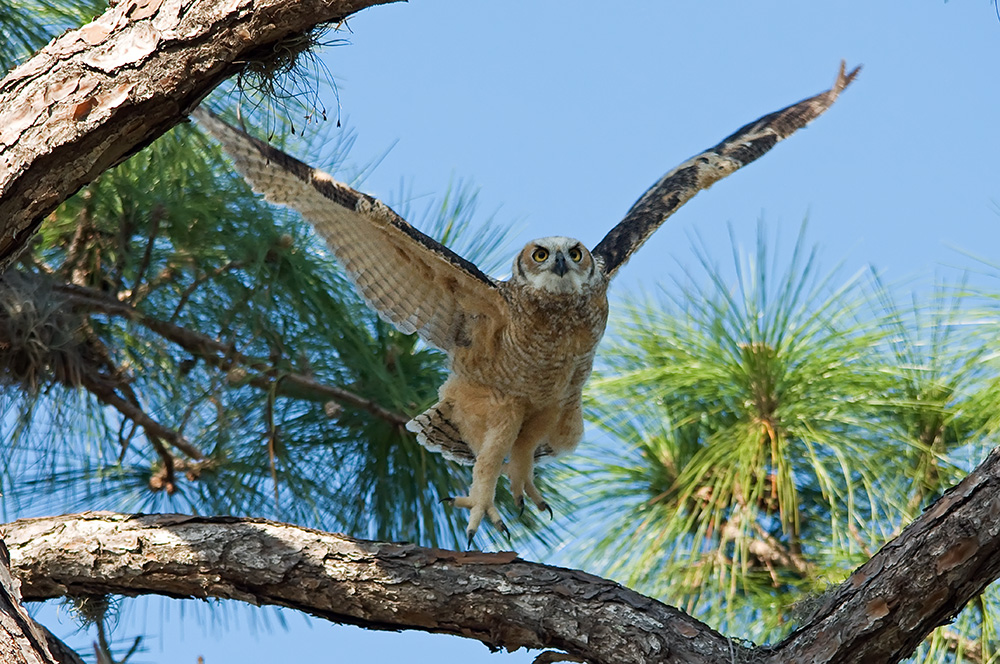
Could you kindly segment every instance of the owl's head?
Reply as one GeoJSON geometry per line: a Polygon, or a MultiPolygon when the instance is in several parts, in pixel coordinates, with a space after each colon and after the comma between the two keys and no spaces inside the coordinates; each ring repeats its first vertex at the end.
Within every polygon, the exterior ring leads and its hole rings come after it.
{"type": "Polygon", "coordinates": [[[528,243],[515,258],[512,270],[512,281],[523,284],[533,288],[561,294],[578,293],[595,284],[599,279],[595,264],[590,252],[582,243],[575,239],[559,236],[536,239],[528,243]]]}

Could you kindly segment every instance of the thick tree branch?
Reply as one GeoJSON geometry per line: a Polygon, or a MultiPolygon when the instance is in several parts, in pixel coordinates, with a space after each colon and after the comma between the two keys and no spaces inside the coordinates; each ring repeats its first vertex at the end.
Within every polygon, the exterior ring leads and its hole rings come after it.
{"type": "Polygon", "coordinates": [[[3,527],[15,574],[21,578],[24,598],[31,601],[76,594],[160,594],[175,597],[215,597],[291,607],[334,621],[378,629],[417,629],[475,638],[494,648],[559,648],[592,662],[727,662],[732,648],[742,649],[685,614],[614,583],[577,571],[521,561],[512,553],[460,553],[411,545],[370,542],[257,519],[117,515],[106,512],[19,521],[3,527]]]}
{"type": "Polygon", "coordinates": [[[896,662],[910,655],[933,629],[950,621],[969,601],[979,595],[988,584],[1000,577],[1000,447],[974,471],[944,495],[828,596],[822,608],[807,622],[776,647],[769,661],[775,664],[791,662],[896,662]]]}
{"type": "Polygon", "coordinates": [[[52,656],[58,664],[84,664],[84,661],[80,655],[45,627],[45,626],[35,623],[42,631],[46,639],[47,646],[52,656]]]}
{"type": "Polygon", "coordinates": [[[57,664],[58,661],[49,650],[49,634],[29,616],[21,604],[21,598],[17,582],[11,574],[7,552],[0,541],[0,661],[16,664],[57,664]]]}
{"type": "Polygon", "coordinates": [[[174,126],[214,87],[239,70],[258,53],[286,37],[304,31],[320,23],[341,20],[363,8],[394,0],[175,0],[122,0],[88,25],[60,36],[0,81],[0,271],[6,268],[31,236],[43,217],[79,188],[174,126]]]}
{"type": "Polygon", "coordinates": [[[993,451],[985,462],[831,593],[818,613],[777,646],[763,646],[751,652],[679,611],[605,580],[581,572],[521,561],[512,553],[466,554],[409,545],[371,542],[255,519],[127,515],[96,513],[19,521],[3,526],[15,574],[21,578],[24,599],[37,600],[76,594],[161,594],[176,597],[216,597],[291,607],[334,621],[378,629],[417,629],[476,638],[493,647],[556,648],[593,663],[694,662],[768,661],[776,663],[897,662],[909,655],[934,628],[947,621],[1000,574],[1000,451],[993,451]]]}

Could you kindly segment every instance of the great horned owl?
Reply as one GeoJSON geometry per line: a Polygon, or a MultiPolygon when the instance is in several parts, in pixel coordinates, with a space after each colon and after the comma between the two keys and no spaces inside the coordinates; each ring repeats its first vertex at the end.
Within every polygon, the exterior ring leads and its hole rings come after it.
{"type": "Polygon", "coordinates": [[[483,274],[476,266],[411,226],[380,201],[361,193],[199,109],[192,114],[226,148],[238,170],[267,200],[295,208],[315,227],[372,308],[404,333],[414,333],[449,355],[451,373],[439,390],[439,401],[406,425],[421,444],[454,460],[474,466],[470,495],[445,499],[471,511],[467,531],[470,545],[484,515],[504,533],[508,531],[494,503],[496,484],[502,472],[509,476],[513,497],[522,508],[525,494],[539,510],[550,510],[533,483],[535,461],[574,450],[583,433],[581,394],[607,321],[609,279],[669,216],[698,192],[754,160],[828,109],[860,69],[846,73],[843,62],[833,88],[749,123],[713,147],[680,164],[655,183],[591,252],[575,238],[547,237],[529,242],[514,258],[510,280],[500,281],[483,274]]]}

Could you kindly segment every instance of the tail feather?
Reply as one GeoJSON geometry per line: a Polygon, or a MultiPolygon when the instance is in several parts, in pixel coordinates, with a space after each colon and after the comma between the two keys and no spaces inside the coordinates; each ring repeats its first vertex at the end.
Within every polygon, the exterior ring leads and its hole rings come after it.
{"type": "Polygon", "coordinates": [[[475,455],[469,445],[463,441],[457,426],[450,420],[451,408],[449,404],[440,402],[409,421],[406,425],[406,429],[415,434],[418,442],[430,451],[440,453],[446,458],[464,465],[473,465],[475,461],[475,455]]]}

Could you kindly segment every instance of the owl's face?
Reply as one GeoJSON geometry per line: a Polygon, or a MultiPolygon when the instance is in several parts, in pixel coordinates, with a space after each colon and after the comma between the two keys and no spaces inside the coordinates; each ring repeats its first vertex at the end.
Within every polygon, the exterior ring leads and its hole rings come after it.
{"type": "Polygon", "coordinates": [[[599,279],[594,261],[588,249],[576,239],[559,236],[554,236],[533,240],[524,247],[515,259],[512,271],[512,281],[525,284],[533,288],[561,294],[579,293],[599,279]]]}

